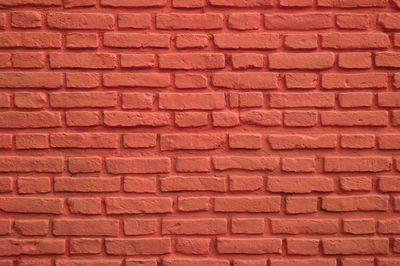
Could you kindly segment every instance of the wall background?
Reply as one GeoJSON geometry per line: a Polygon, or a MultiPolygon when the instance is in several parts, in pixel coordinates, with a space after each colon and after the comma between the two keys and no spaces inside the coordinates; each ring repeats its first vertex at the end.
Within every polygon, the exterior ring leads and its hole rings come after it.
{"type": "Polygon", "coordinates": [[[98,266],[136,265],[265,266],[358,266],[400,266],[400,72],[400,1],[364,0],[97,0],[0,0],[0,262],[1,266],[19,265],[98,266]]]}

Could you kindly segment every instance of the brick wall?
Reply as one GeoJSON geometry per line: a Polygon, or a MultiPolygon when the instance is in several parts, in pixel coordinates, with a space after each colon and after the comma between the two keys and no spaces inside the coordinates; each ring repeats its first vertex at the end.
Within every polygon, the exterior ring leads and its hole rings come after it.
{"type": "Polygon", "coordinates": [[[192,266],[400,266],[400,86],[400,0],[0,0],[0,266],[118,266],[192,266]]]}

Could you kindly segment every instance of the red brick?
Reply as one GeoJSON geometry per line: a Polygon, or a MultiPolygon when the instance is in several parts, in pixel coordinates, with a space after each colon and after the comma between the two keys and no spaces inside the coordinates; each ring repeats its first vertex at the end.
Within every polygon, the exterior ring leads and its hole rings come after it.
{"type": "Polygon", "coordinates": [[[158,255],[167,254],[171,252],[171,238],[136,238],[134,239],[105,239],[105,245],[106,253],[112,255],[125,255],[123,256],[132,255],[158,255]]]}
{"type": "Polygon", "coordinates": [[[375,64],[377,67],[394,68],[400,68],[400,62],[399,64],[400,57],[400,53],[396,52],[380,52],[375,54],[375,64]]]}
{"type": "Polygon", "coordinates": [[[370,219],[366,218],[367,219],[344,219],[343,222],[343,229],[344,233],[352,234],[354,235],[367,234],[371,234],[375,233],[375,223],[374,219],[370,219]]]}
{"type": "Polygon", "coordinates": [[[74,238],[70,240],[70,253],[73,254],[98,254],[101,252],[102,248],[102,243],[101,239],[91,238],[74,238]]]}
{"type": "Polygon", "coordinates": [[[12,223],[10,219],[1,219],[0,222],[1,227],[0,234],[0,235],[4,236],[5,235],[9,235],[11,232],[11,227],[12,223]]]}
{"type": "Polygon", "coordinates": [[[86,127],[97,126],[101,124],[100,117],[100,113],[96,111],[69,111],[67,112],[66,113],[66,122],[67,126],[74,127],[86,127]]]}
{"type": "Polygon", "coordinates": [[[371,107],[373,104],[374,96],[372,93],[366,92],[355,92],[353,93],[340,93],[338,98],[340,106],[346,108],[367,107],[371,107]]]}
{"type": "Polygon", "coordinates": [[[234,93],[230,93],[229,97],[230,107],[234,108],[238,107],[242,108],[261,107],[263,106],[264,102],[264,97],[263,93],[259,92],[250,92],[240,93],[232,92],[234,93]]]}
{"type": "Polygon", "coordinates": [[[338,59],[339,68],[340,67],[346,69],[367,69],[371,68],[372,64],[372,60],[371,53],[363,52],[350,52],[346,53],[340,53],[338,59]]]}
{"type": "Polygon", "coordinates": [[[53,148],[66,148],[93,149],[97,149],[104,148],[113,149],[118,148],[119,145],[118,140],[118,135],[109,133],[56,133],[50,135],[50,146],[53,148]]]}
{"type": "Polygon", "coordinates": [[[161,179],[160,188],[162,192],[167,192],[190,191],[201,191],[222,192],[226,192],[226,182],[225,178],[221,177],[165,177],[161,179]]]}
{"type": "Polygon", "coordinates": [[[324,158],[324,168],[326,172],[376,172],[389,171],[392,165],[392,161],[390,157],[376,156],[365,156],[353,157],[345,156],[339,157],[333,156],[329,156],[324,158]]]}
{"type": "Polygon", "coordinates": [[[185,128],[190,127],[198,127],[207,126],[208,124],[208,114],[204,112],[176,112],[175,115],[175,122],[176,126],[185,128]]]}
{"type": "Polygon", "coordinates": [[[193,235],[195,234],[200,235],[210,235],[225,234],[227,231],[227,220],[222,218],[202,218],[198,219],[163,219],[161,227],[162,227],[162,235],[193,235]]]}
{"type": "Polygon", "coordinates": [[[288,8],[303,7],[307,7],[312,6],[313,2],[313,0],[280,0],[279,3],[280,6],[283,7],[288,8]]]}
{"type": "Polygon", "coordinates": [[[160,146],[161,150],[211,150],[219,148],[225,141],[226,136],[219,134],[215,135],[197,134],[161,134],[160,141],[160,146]]]}
{"type": "Polygon", "coordinates": [[[0,193],[4,193],[11,192],[13,191],[14,183],[14,181],[12,177],[3,177],[1,178],[0,179],[0,193]]]}
{"type": "Polygon", "coordinates": [[[179,89],[197,89],[206,88],[207,86],[207,79],[204,75],[191,73],[192,74],[175,74],[175,86],[179,89]]]}
{"type": "Polygon", "coordinates": [[[53,222],[53,234],[57,236],[77,236],[117,236],[119,228],[119,221],[114,219],[95,219],[97,220],[89,219],[54,219],[53,222]]]}
{"type": "Polygon", "coordinates": [[[19,92],[14,94],[14,101],[15,105],[19,108],[26,108],[39,109],[44,107],[47,103],[47,95],[43,93],[37,93],[23,92],[19,92]]]}
{"type": "Polygon", "coordinates": [[[133,0],[135,1],[129,0],[101,0],[101,5],[105,7],[116,7],[135,8],[139,8],[158,7],[162,7],[166,5],[167,1],[165,0],[145,0],[147,1],[139,0],[133,0]]]}
{"type": "Polygon", "coordinates": [[[251,254],[255,255],[266,254],[280,254],[282,251],[282,240],[277,238],[260,238],[256,239],[236,238],[217,238],[217,249],[219,253],[224,254],[245,254],[249,255],[251,254]]]}
{"type": "Polygon", "coordinates": [[[46,177],[18,177],[17,182],[18,193],[23,194],[48,193],[51,191],[51,182],[50,178],[46,177]]]}
{"type": "Polygon", "coordinates": [[[125,177],[124,180],[124,192],[141,193],[156,193],[157,189],[157,181],[155,177],[125,177]]]}
{"type": "Polygon", "coordinates": [[[272,15],[265,15],[265,27],[269,30],[312,30],[332,28],[333,24],[333,18],[331,14],[325,13],[317,13],[295,14],[289,14],[280,13],[272,15]]]}
{"type": "Polygon", "coordinates": [[[383,73],[354,74],[332,74],[330,73],[322,75],[322,87],[325,89],[375,89],[386,88],[388,85],[388,78],[387,74],[383,73]]]}
{"type": "Polygon", "coordinates": [[[228,22],[228,27],[232,29],[239,30],[254,30],[260,28],[261,16],[259,13],[233,13],[229,15],[228,22]]]}
{"type": "Polygon", "coordinates": [[[313,89],[317,87],[318,75],[311,73],[289,73],[285,75],[286,88],[291,89],[313,89]]]}
{"type": "Polygon", "coordinates": [[[201,197],[187,197],[182,196],[178,197],[178,210],[184,212],[190,212],[205,211],[209,210],[210,206],[210,198],[205,196],[201,197]]]}
{"type": "Polygon", "coordinates": [[[45,64],[46,59],[44,54],[40,53],[32,53],[25,52],[21,53],[13,53],[12,56],[12,63],[15,68],[31,68],[33,69],[42,68],[46,65],[45,64]]]}
{"type": "Polygon", "coordinates": [[[150,28],[151,24],[151,17],[149,14],[141,13],[121,13],[123,14],[118,14],[118,27],[122,29],[146,29],[150,28]]]}
{"type": "Polygon", "coordinates": [[[102,167],[102,161],[100,157],[70,157],[68,160],[68,170],[72,173],[89,173],[100,172],[100,171],[102,167]]]}
{"type": "Polygon", "coordinates": [[[234,54],[231,56],[232,66],[235,69],[251,69],[262,68],[264,65],[264,56],[260,54],[252,53],[241,53],[239,54],[234,54]]]}
{"type": "Polygon", "coordinates": [[[213,74],[212,79],[212,86],[230,89],[254,89],[259,90],[263,89],[268,90],[278,89],[278,76],[276,73],[258,72],[235,73],[231,73],[217,73],[213,74]]]}
{"type": "Polygon", "coordinates": [[[70,73],[66,73],[66,86],[69,88],[81,88],[90,89],[95,88],[99,86],[99,78],[98,74],[94,73],[77,72],[77,73],[72,72],[70,73]]]}
{"type": "Polygon", "coordinates": [[[184,70],[201,69],[220,69],[225,67],[225,58],[223,54],[215,53],[182,53],[178,54],[163,54],[159,55],[159,69],[180,69],[184,70]]]}
{"type": "Polygon", "coordinates": [[[229,197],[225,196],[226,197],[216,197],[214,200],[214,212],[222,212],[255,213],[274,213],[279,212],[281,207],[280,204],[281,200],[279,196],[252,196],[248,197],[244,196],[229,197]]]}
{"type": "Polygon", "coordinates": [[[61,48],[61,33],[39,32],[2,32],[0,35],[0,48],[35,48],[39,49],[52,48],[61,48]]]}
{"type": "Polygon", "coordinates": [[[13,139],[11,134],[1,134],[0,137],[0,149],[11,149],[13,146],[13,139]]]}
{"type": "Polygon", "coordinates": [[[40,28],[42,25],[41,17],[41,13],[33,11],[15,11],[11,13],[11,26],[17,28],[40,28]]]}
{"type": "Polygon", "coordinates": [[[264,8],[273,6],[272,5],[272,1],[270,0],[209,0],[209,4],[212,6],[219,7],[232,7],[237,8],[241,7],[242,8],[262,7],[264,8]]]}
{"type": "Polygon", "coordinates": [[[25,172],[48,173],[62,173],[64,165],[63,161],[63,157],[39,156],[40,157],[34,156],[21,156],[17,157],[13,156],[0,156],[0,172],[25,172]]]}
{"type": "Polygon", "coordinates": [[[151,68],[155,66],[155,56],[152,54],[122,54],[120,55],[121,63],[121,67],[124,68],[151,68]]]}
{"type": "Polygon", "coordinates": [[[200,8],[205,6],[205,1],[203,0],[173,0],[172,2],[172,6],[175,8],[189,8],[187,9],[196,8],[200,8]]]}
{"type": "Polygon", "coordinates": [[[299,214],[316,213],[318,210],[318,198],[316,197],[291,196],[290,196],[286,197],[286,213],[291,214],[299,214]]]}
{"type": "Polygon", "coordinates": [[[261,136],[257,134],[229,134],[229,147],[232,149],[260,149],[261,147],[261,136]]]}
{"type": "Polygon", "coordinates": [[[399,178],[395,176],[386,176],[382,177],[379,177],[378,182],[379,190],[383,192],[396,192],[400,191],[400,178],[399,178]]]}
{"type": "Polygon", "coordinates": [[[383,93],[379,93],[377,97],[378,97],[378,106],[383,107],[389,107],[393,108],[400,107],[400,102],[399,104],[400,96],[400,92],[381,92],[383,93]]]}
{"type": "Polygon", "coordinates": [[[76,8],[87,7],[91,7],[96,5],[96,0],[65,0],[64,3],[64,7],[67,8],[76,8]]]}
{"type": "Polygon", "coordinates": [[[337,264],[337,260],[333,258],[331,259],[322,259],[318,258],[312,259],[278,259],[272,258],[274,259],[270,259],[270,266],[317,266],[321,265],[332,266],[336,266],[337,264]]]}
{"type": "Polygon", "coordinates": [[[170,86],[170,75],[165,73],[105,73],[103,75],[104,87],[140,87],[153,88],[162,87],[162,88],[170,86]]]}
{"type": "Polygon", "coordinates": [[[270,33],[241,33],[237,34],[233,33],[220,33],[218,34],[214,34],[214,43],[217,48],[224,49],[256,49],[269,50],[278,48],[279,44],[279,38],[278,34],[270,33]]]}
{"type": "Polygon", "coordinates": [[[335,60],[335,54],[328,52],[324,53],[277,53],[269,55],[269,65],[270,69],[277,69],[281,70],[294,69],[304,69],[308,70],[316,69],[314,70],[321,69],[328,69],[333,67],[335,60]]]}
{"type": "Polygon", "coordinates": [[[114,48],[170,48],[170,34],[161,34],[151,33],[147,34],[139,33],[104,33],[104,46],[114,48]]]}
{"type": "Polygon", "coordinates": [[[240,124],[239,117],[239,113],[235,112],[228,111],[225,111],[221,112],[213,112],[212,115],[212,122],[214,127],[232,127],[237,126],[240,124]]]}
{"type": "Polygon", "coordinates": [[[154,102],[154,95],[150,93],[124,93],[122,96],[122,105],[123,109],[152,109],[154,102]]]}
{"type": "Polygon", "coordinates": [[[342,134],[341,136],[340,145],[342,148],[353,149],[366,149],[375,147],[375,136],[370,134],[364,134],[366,135],[360,134],[342,134]]]}
{"type": "Polygon", "coordinates": [[[345,191],[371,191],[373,186],[373,185],[371,177],[340,177],[339,181],[341,189],[345,191]]]}
{"type": "Polygon", "coordinates": [[[110,111],[104,111],[104,124],[110,127],[135,127],[144,126],[157,127],[166,126],[170,124],[170,117],[168,113],[162,112],[145,112],[147,113],[139,112],[132,112],[110,111]]]}
{"type": "Polygon", "coordinates": [[[74,214],[92,215],[101,214],[102,212],[102,203],[101,198],[69,198],[67,201],[70,212],[74,214]]]}
{"type": "Polygon", "coordinates": [[[379,7],[384,7],[387,1],[383,0],[367,0],[369,1],[361,0],[327,0],[323,1],[319,0],[319,6],[327,7],[346,8],[358,8],[379,7]]]}
{"type": "Polygon", "coordinates": [[[172,199],[167,197],[147,197],[142,198],[138,197],[132,198],[125,198],[121,197],[113,198],[109,197],[105,199],[106,213],[109,214],[139,214],[143,213],[147,214],[151,214],[172,213],[172,199]]]}
{"type": "Polygon", "coordinates": [[[12,239],[4,238],[0,240],[0,256],[9,256],[32,255],[59,255],[65,253],[65,240],[61,239],[12,239]]]}
{"type": "Polygon", "coordinates": [[[65,13],[58,12],[54,13],[49,13],[47,16],[47,23],[50,28],[74,30],[88,29],[99,30],[112,30],[114,26],[114,19],[111,14],[81,13],[65,13]]]}
{"type": "Polygon", "coordinates": [[[286,240],[288,254],[295,255],[317,255],[319,252],[319,242],[321,242],[317,239],[301,239],[291,238],[286,240]]]}
{"type": "Polygon", "coordinates": [[[186,14],[182,13],[171,13],[167,14],[156,14],[156,29],[183,30],[208,30],[221,29],[223,25],[223,15],[218,13],[205,13],[197,14],[189,13],[186,14]]]}
{"type": "Polygon", "coordinates": [[[1,53],[0,56],[0,68],[10,68],[11,66],[11,54],[9,53],[1,53]]]}
{"type": "Polygon", "coordinates": [[[287,111],[283,113],[283,122],[285,126],[290,127],[313,127],[317,125],[318,117],[318,116],[317,112],[313,111],[287,111]]]}
{"type": "Polygon", "coordinates": [[[260,190],[263,186],[264,181],[262,177],[260,176],[231,176],[229,177],[230,191],[255,191],[260,190]]]}
{"type": "Polygon", "coordinates": [[[320,35],[322,36],[321,48],[338,49],[375,49],[388,48],[390,44],[389,36],[384,33],[325,33],[320,35]]]}
{"type": "Polygon", "coordinates": [[[307,49],[305,50],[312,49],[316,49],[318,46],[318,38],[316,34],[289,34],[291,35],[286,35],[284,39],[284,47],[290,49],[307,49]]]}
{"type": "Polygon", "coordinates": [[[114,69],[116,66],[116,57],[114,54],[106,53],[50,53],[49,57],[50,65],[52,69],[69,68],[76,69],[74,68],[89,69],[114,69]]]}
{"type": "Polygon", "coordinates": [[[330,192],[334,191],[334,183],[332,178],[326,177],[290,177],[272,176],[267,177],[267,186],[266,190],[271,192],[290,193],[300,193],[323,192],[330,192]]]}
{"type": "Polygon", "coordinates": [[[262,234],[264,231],[264,219],[262,218],[232,218],[232,233],[237,234],[262,234]]]}
{"type": "Polygon", "coordinates": [[[274,110],[251,110],[253,111],[241,112],[240,115],[240,119],[242,123],[252,125],[268,127],[276,126],[280,126],[282,123],[282,114],[280,111],[274,110]]]}
{"type": "Polygon", "coordinates": [[[44,214],[61,214],[63,210],[63,199],[57,198],[49,198],[15,197],[0,197],[0,209],[7,213],[23,213],[27,214],[31,213],[44,214]]]}
{"type": "Polygon", "coordinates": [[[84,193],[93,192],[116,192],[120,191],[120,182],[121,184],[120,178],[116,177],[54,177],[54,191],[61,192],[86,192],[84,193]]]}
{"type": "Polygon", "coordinates": [[[321,124],[324,126],[340,126],[344,127],[359,126],[372,126],[376,127],[381,126],[387,126],[388,122],[388,112],[384,111],[338,111],[340,112],[334,111],[328,112],[321,112],[321,124]]]}
{"type": "Polygon", "coordinates": [[[67,48],[76,49],[80,49],[78,48],[85,49],[94,49],[98,48],[98,39],[97,34],[91,33],[68,33],[66,36],[66,46],[67,48]]]}
{"type": "Polygon", "coordinates": [[[124,222],[124,233],[127,235],[148,235],[153,234],[157,232],[157,220],[155,219],[125,219],[124,222]]]}
{"type": "Polygon", "coordinates": [[[399,14],[395,13],[380,13],[378,17],[378,24],[387,30],[399,30],[400,28],[399,24],[398,26],[398,21],[400,18],[399,14]]]}
{"type": "Polygon", "coordinates": [[[330,239],[322,239],[323,249],[323,253],[329,255],[339,254],[342,255],[355,255],[378,254],[387,254],[389,247],[389,243],[388,239],[382,238],[334,238],[330,239]],[[363,249],[360,249],[360,245],[364,247],[363,249]]]}
{"type": "Polygon", "coordinates": [[[177,252],[184,254],[191,255],[205,255],[209,253],[210,245],[210,239],[194,238],[178,238],[176,244],[176,248],[177,252]]]}
{"type": "Polygon", "coordinates": [[[322,198],[322,203],[321,208],[326,211],[331,212],[343,212],[366,211],[388,211],[388,204],[389,198],[388,196],[374,195],[361,195],[359,196],[327,196],[322,198]]]}
{"type": "Polygon", "coordinates": [[[332,108],[335,104],[335,95],[332,93],[323,92],[323,93],[316,92],[314,93],[306,93],[308,94],[300,93],[270,93],[270,106],[273,108],[293,108],[303,107],[326,108],[332,108]]]}
{"type": "Polygon", "coordinates": [[[237,169],[253,171],[261,170],[268,171],[272,171],[278,167],[279,161],[279,157],[265,157],[243,156],[228,156],[226,157],[213,157],[213,165],[215,169],[220,171],[237,169]]]}
{"type": "Polygon", "coordinates": [[[25,220],[16,220],[14,223],[14,230],[20,234],[24,236],[44,236],[48,234],[49,230],[49,221],[47,220],[27,220],[23,219],[25,220]]]}
{"type": "Polygon", "coordinates": [[[360,14],[345,13],[341,14],[337,14],[336,17],[336,24],[338,28],[343,29],[364,30],[368,29],[369,23],[369,15],[367,14],[360,14]]]}
{"type": "Polygon", "coordinates": [[[211,171],[210,160],[208,157],[177,157],[176,160],[176,171],[179,172],[209,172],[211,171]]]}
{"type": "Polygon", "coordinates": [[[341,261],[343,266],[374,266],[374,258],[343,258],[341,261]]]}
{"type": "Polygon", "coordinates": [[[314,172],[316,171],[315,166],[316,168],[315,162],[315,158],[311,157],[298,157],[294,158],[283,158],[282,161],[282,171],[287,172],[314,172]]]}
{"type": "Polygon", "coordinates": [[[68,260],[70,259],[65,260],[61,259],[57,259],[56,262],[55,266],[75,266],[86,265],[101,266],[105,264],[109,266],[120,266],[122,262],[121,260],[103,260],[100,262],[95,262],[92,260],[84,259],[80,259],[68,260]]]}
{"type": "Polygon", "coordinates": [[[151,259],[126,259],[125,261],[125,265],[128,266],[156,266],[158,261],[157,259],[153,259],[149,258],[151,259]]]}
{"type": "Polygon", "coordinates": [[[333,134],[327,134],[323,135],[270,135],[268,139],[272,149],[277,150],[304,149],[331,149],[337,147],[337,136],[333,134]]]}
{"type": "Polygon", "coordinates": [[[58,73],[46,72],[2,72],[0,75],[0,88],[33,88],[50,89],[54,89],[62,87],[62,74],[58,73]]]}
{"type": "Polygon", "coordinates": [[[124,134],[123,139],[123,144],[125,148],[148,148],[155,147],[157,144],[157,135],[153,133],[133,133],[129,134],[124,134]]]}

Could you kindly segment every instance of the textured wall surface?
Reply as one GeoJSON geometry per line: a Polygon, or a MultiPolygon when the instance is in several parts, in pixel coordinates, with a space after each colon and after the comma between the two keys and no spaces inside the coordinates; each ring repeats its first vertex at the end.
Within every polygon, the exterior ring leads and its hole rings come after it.
{"type": "Polygon", "coordinates": [[[191,266],[400,266],[400,77],[400,23],[400,0],[75,0],[0,0],[0,266],[119,266],[191,266]]]}

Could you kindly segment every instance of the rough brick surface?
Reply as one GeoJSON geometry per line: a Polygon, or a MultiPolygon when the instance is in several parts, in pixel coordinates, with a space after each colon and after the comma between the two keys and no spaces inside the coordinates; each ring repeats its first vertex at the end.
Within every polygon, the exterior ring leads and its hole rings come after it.
{"type": "Polygon", "coordinates": [[[0,266],[362,266],[400,266],[400,0],[0,0],[0,266]]]}

